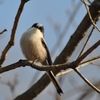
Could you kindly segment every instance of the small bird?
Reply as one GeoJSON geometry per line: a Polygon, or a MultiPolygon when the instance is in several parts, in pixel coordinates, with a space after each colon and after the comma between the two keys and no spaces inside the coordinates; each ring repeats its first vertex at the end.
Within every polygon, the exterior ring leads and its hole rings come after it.
{"type": "MultiPolygon", "coordinates": [[[[38,62],[42,64],[43,65],[52,65],[52,62],[49,51],[44,38],[44,29],[43,25],[39,23],[34,23],[36,24],[33,24],[31,28],[30,28],[25,32],[23,34],[20,40],[20,44],[22,51],[24,55],[28,60],[32,60],[33,62],[37,62],[38,64],[38,62]]],[[[47,71],[47,74],[51,80],[55,87],[59,95],[62,93],[63,93],[63,92],[55,78],[55,77],[52,71],[47,71]]]]}

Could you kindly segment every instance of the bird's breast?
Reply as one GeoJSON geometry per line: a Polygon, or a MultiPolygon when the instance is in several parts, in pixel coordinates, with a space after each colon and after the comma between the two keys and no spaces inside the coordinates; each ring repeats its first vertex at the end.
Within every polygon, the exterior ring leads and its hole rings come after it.
{"type": "Polygon", "coordinates": [[[28,32],[24,33],[22,37],[20,42],[23,54],[24,54],[27,59],[33,60],[33,61],[38,59],[38,61],[43,62],[46,60],[47,56],[47,52],[43,45],[42,46],[41,38],[43,38],[42,34],[40,33],[38,32],[40,31],[34,32],[32,34],[31,29],[29,33],[31,34],[28,34],[28,32]]]}

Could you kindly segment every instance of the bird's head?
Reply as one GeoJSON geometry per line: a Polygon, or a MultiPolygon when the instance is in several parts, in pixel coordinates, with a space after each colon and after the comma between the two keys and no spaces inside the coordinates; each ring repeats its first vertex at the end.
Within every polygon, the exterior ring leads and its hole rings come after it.
{"type": "Polygon", "coordinates": [[[43,34],[44,32],[44,28],[42,24],[38,23],[34,23],[31,28],[35,27],[35,28],[39,29],[43,34]]]}

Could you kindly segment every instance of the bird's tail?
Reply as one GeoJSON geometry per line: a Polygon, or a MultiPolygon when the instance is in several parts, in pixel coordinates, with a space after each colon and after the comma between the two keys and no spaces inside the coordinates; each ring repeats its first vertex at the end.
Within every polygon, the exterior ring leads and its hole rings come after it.
{"type": "Polygon", "coordinates": [[[52,71],[48,71],[47,73],[52,82],[56,88],[57,91],[60,96],[62,94],[60,93],[64,93],[63,92],[61,88],[56,80],[54,75],[52,71]]]}

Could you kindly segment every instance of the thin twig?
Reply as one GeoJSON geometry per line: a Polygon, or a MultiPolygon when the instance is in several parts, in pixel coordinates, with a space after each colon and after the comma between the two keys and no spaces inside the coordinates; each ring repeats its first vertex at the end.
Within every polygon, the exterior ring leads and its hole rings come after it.
{"type": "Polygon", "coordinates": [[[87,12],[92,23],[95,28],[100,32],[100,30],[96,24],[95,23],[92,17],[88,7],[89,6],[88,3],[85,2],[85,0],[81,0],[85,5],[87,12]]]}
{"type": "Polygon", "coordinates": [[[6,59],[7,53],[9,50],[14,44],[15,35],[17,27],[19,20],[20,17],[23,10],[25,3],[29,0],[21,0],[21,2],[17,13],[15,19],[12,30],[11,35],[10,41],[8,43],[4,49],[1,56],[0,61],[0,67],[2,67],[2,65],[5,59],[6,59]]]}
{"type": "Polygon", "coordinates": [[[79,58],[78,57],[75,63],[77,63],[78,66],[80,62],[86,57],[95,49],[100,45],[100,40],[98,40],[95,44],[88,49],[84,54],[83,52],[83,56],[82,54],[79,58]]]}
{"type": "MultiPolygon", "coordinates": [[[[78,67],[77,68],[77,69],[82,68],[90,64],[92,64],[96,61],[100,59],[100,56],[95,56],[97,57],[94,57],[90,59],[84,61],[80,63],[78,67]]],[[[73,71],[73,69],[67,69],[67,70],[60,72],[55,76],[59,76],[67,74],[73,71]]]]}
{"type": "MultiPolygon", "coordinates": [[[[67,68],[72,68],[75,69],[84,58],[89,54],[90,54],[94,49],[100,45],[100,40],[94,44],[92,47],[89,48],[81,57],[78,58],[77,60],[69,64],[67,64],[68,66],[65,68],[65,66],[63,66],[64,68],[67,69],[67,68]]],[[[30,90],[34,88],[31,88],[25,92],[24,94],[21,94],[23,95],[30,91],[30,90]]],[[[21,95],[16,98],[14,100],[17,100],[18,98],[22,98],[21,95]]],[[[63,69],[61,65],[61,69],[63,69]]],[[[41,90],[43,89],[43,87],[41,87],[42,89],[41,90]]],[[[48,66],[52,68],[51,66],[48,66]]],[[[60,67],[58,67],[59,69],[60,67]]],[[[43,77],[45,77],[45,75],[43,77]]],[[[43,82],[43,80],[41,80],[43,82]]],[[[85,80],[88,81],[88,80],[85,80]]],[[[40,84],[40,81],[39,81],[40,84]]],[[[37,83],[35,85],[38,86],[36,85],[37,83]]],[[[42,92],[40,91],[40,92],[42,92]]],[[[56,68],[56,67],[55,67],[56,68]]],[[[34,87],[34,86],[33,86],[34,87]]],[[[93,86],[92,86],[93,87],[93,86]]],[[[40,90],[40,89],[39,90],[40,90]]],[[[33,96],[33,95],[32,96],[33,96]]]]}
{"type": "MultiPolygon", "coordinates": [[[[43,66],[45,65],[41,66],[43,65],[40,66],[34,63],[32,62],[34,61],[26,60],[21,60],[17,62],[10,65],[5,66],[1,68],[0,69],[0,74],[14,69],[17,68],[21,67],[30,66],[32,68],[36,69],[40,71],[50,71],[59,70],[63,70],[67,69],[69,70],[64,71],[59,73],[58,72],[57,76],[60,76],[61,73],[61,75],[66,74],[72,71],[73,71],[73,69],[68,69],[70,68],[71,68],[72,65],[70,64],[74,62],[62,64],[57,65],[53,65],[49,66],[50,65],[43,66]]],[[[85,61],[81,62],[77,68],[81,68],[90,64],[96,61],[100,58],[100,56],[96,56],[96,57],[89,59],[85,61]]]]}
{"type": "Polygon", "coordinates": [[[91,35],[92,35],[94,28],[95,30],[94,25],[85,43],[78,57],[79,58],[82,54],[89,40],[91,35]]]}
{"type": "Polygon", "coordinates": [[[74,69],[74,70],[85,82],[97,92],[100,93],[100,90],[96,87],[84,76],[82,74],[79,70],[80,69],[74,69]]]}
{"type": "Polygon", "coordinates": [[[45,66],[39,67],[41,66],[35,65],[35,67],[32,61],[27,62],[29,61],[23,60],[25,61],[20,61],[16,63],[9,65],[0,69],[0,73],[2,73],[10,70],[13,69],[17,68],[21,66],[26,66],[27,65],[33,67],[38,70],[43,71],[57,70],[64,70],[70,68],[75,69],[77,66],[78,68],[78,66],[83,59],[87,56],[95,49],[100,45],[100,40],[97,42],[91,47],[81,56],[75,61],[71,62],[73,63],[68,63],[56,65],[48,66],[47,67],[45,66]]]}
{"type": "Polygon", "coordinates": [[[5,29],[1,32],[0,33],[1,34],[2,34],[8,30],[6,29],[5,29]]]}
{"type": "Polygon", "coordinates": [[[32,62],[34,61],[26,60],[21,60],[17,62],[6,66],[1,68],[0,69],[0,74],[14,69],[17,68],[21,67],[30,66],[30,67],[40,71],[54,71],[58,69],[61,70],[61,69],[65,69],[70,67],[70,64],[66,63],[65,64],[53,65],[45,65],[47,66],[43,65],[40,66],[35,63],[32,62]]]}
{"type": "Polygon", "coordinates": [[[95,57],[94,57],[90,59],[84,61],[79,64],[80,65],[87,63],[92,63],[92,61],[96,61],[96,60],[100,59],[100,55],[95,57]]]}
{"type": "Polygon", "coordinates": [[[43,71],[57,70],[59,69],[60,70],[64,69],[63,70],[70,68],[75,69],[77,66],[78,68],[78,66],[83,59],[87,56],[95,49],[100,45],[100,40],[98,41],[91,47],[81,56],[75,61],[71,62],[73,63],[68,63],[56,65],[48,66],[49,67],[43,66],[41,67],[37,65],[33,66],[32,65],[33,62],[31,61],[27,62],[23,61],[23,62],[20,61],[14,64],[10,65],[9,66],[5,68],[5,67],[0,69],[1,73],[5,72],[9,70],[14,69],[18,67],[28,65],[33,67],[38,70],[43,71]]]}

